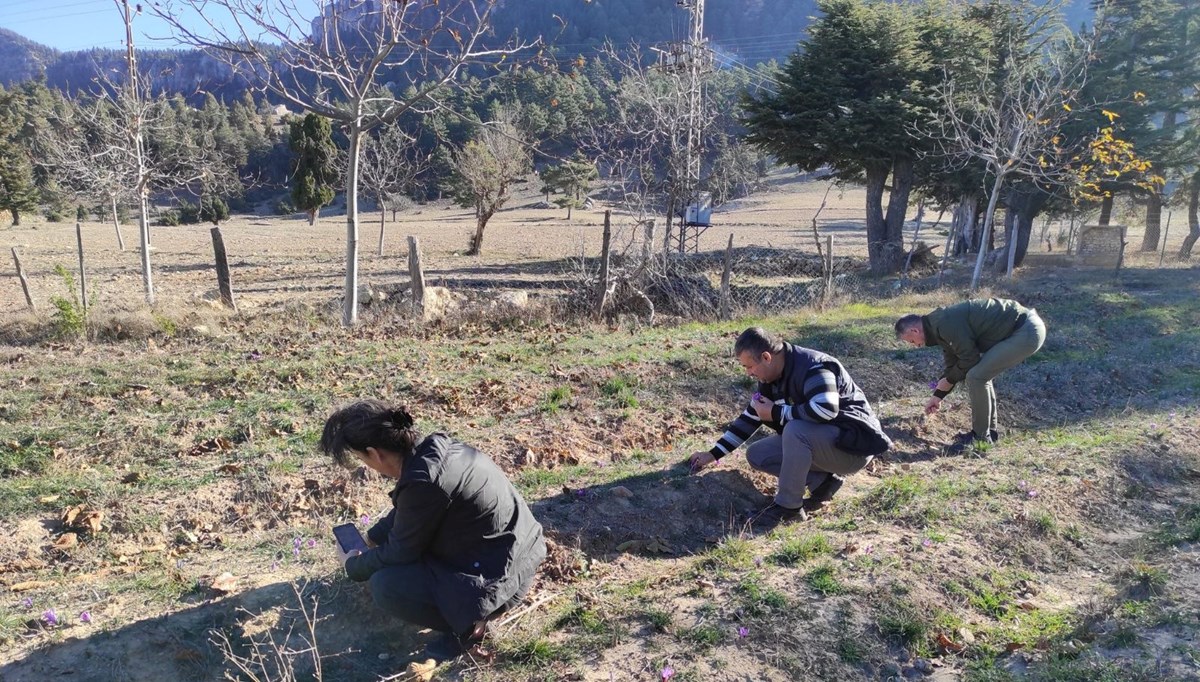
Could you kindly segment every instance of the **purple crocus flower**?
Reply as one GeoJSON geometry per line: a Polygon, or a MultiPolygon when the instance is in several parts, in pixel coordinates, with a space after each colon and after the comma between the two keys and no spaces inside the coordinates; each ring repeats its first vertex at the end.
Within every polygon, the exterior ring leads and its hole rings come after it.
{"type": "Polygon", "coordinates": [[[318,541],[314,538],[310,538],[307,542],[307,547],[311,549],[315,547],[318,541]]]}
{"type": "Polygon", "coordinates": [[[932,539],[928,538],[925,538],[921,543],[923,547],[930,547],[934,544],[933,543],[932,539]]]}
{"type": "Polygon", "coordinates": [[[25,597],[21,602],[22,607],[25,609],[31,609],[33,605],[32,599],[29,597],[25,597]]]}
{"type": "Polygon", "coordinates": [[[937,388],[938,382],[936,381],[930,381],[928,385],[931,390],[933,390],[937,388]]]}
{"type": "Polygon", "coordinates": [[[92,623],[92,617],[89,611],[83,611],[79,617],[80,621],[84,623],[92,623]]]}
{"type": "Polygon", "coordinates": [[[56,612],[52,609],[47,609],[42,615],[42,620],[52,627],[57,626],[59,622],[56,612]]]}
{"type": "Polygon", "coordinates": [[[749,636],[749,631],[747,627],[743,626],[740,626],[737,631],[739,638],[745,638],[749,636]]]}
{"type": "Polygon", "coordinates": [[[668,665],[661,670],[661,676],[662,680],[670,680],[674,676],[675,672],[674,668],[668,665]]]}
{"type": "Polygon", "coordinates": [[[1029,498],[1034,498],[1038,496],[1038,492],[1035,490],[1029,490],[1027,494],[1029,498]]]}
{"type": "Polygon", "coordinates": [[[576,495],[581,498],[586,497],[588,493],[587,489],[581,488],[576,491],[576,495]]]}
{"type": "Polygon", "coordinates": [[[364,514],[359,519],[361,524],[365,526],[369,524],[372,518],[368,515],[364,514]]]}
{"type": "Polygon", "coordinates": [[[248,354],[247,359],[254,361],[258,361],[262,360],[262,354],[257,350],[253,350],[248,354]]]}

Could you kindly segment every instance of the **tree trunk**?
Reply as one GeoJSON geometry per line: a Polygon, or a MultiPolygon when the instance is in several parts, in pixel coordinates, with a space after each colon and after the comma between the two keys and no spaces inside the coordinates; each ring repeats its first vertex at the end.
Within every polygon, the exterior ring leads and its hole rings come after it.
{"type": "Polygon", "coordinates": [[[866,169],[866,205],[865,209],[869,259],[871,272],[878,275],[887,273],[885,248],[887,227],[882,206],[882,198],[889,171],[886,166],[871,166],[866,169]]]}
{"type": "Polygon", "coordinates": [[[1192,175],[1188,209],[1189,233],[1185,238],[1179,252],[1179,259],[1189,259],[1193,248],[1200,236],[1200,171],[1192,175]]]}
{"type": "Polygon", "coordinates": [[[349,140],[346,188],[347,239],[346,252],[346,269],[344,290],[343,327],[351,327],[357,322],[358,312],[358,243],[359,235],[358,190],[361,141],[362,136],[361,121],[357,119],[352,121],[347,132],[349,140]]]}
{"type": "Polygon", "coordinates": [[[109,198],[111,199],[113,223],[117,238],[120,251],[125,252],[125,246],[117,211],[117,200],[115,195],[109,198]]]}
{"type": "Polygon", "coordinates": [[[481,210],[477,219],[477,226],[476,231],[466,255],[472,256],[476,256],[480,255],[481,251],[482,242],[486,225],[494,211],[483,211],[481,210]]]}
{"type": "Polygon", "coordinates": [[[318,211],[316,210],[311,210],[307,212],[309,221],[309,225],[311,226],[315,225],[316,216],[318,211]]]}
{"type": "Polygon", "coordinates": [[[380,210],[380,229],[378,243],[378,255],[383,257],[384,253],[385,224],[386,214],[386,209],[384,205],[384,198],[382,194],[377,197],[380,210]]]}
{"type": "Polygon", "coordinates": [[[1028,251],[1035,219],[1051,196],[1038,188],[1030,192],[1020,192],[1013,197],[1016,229],[1015,249],[1010,258],[1009,275],[1015,267],[1020,267],[1028,251]]]}
{"type": "Polygon", "coordinates": [[[953,213],[950,234],[951,242],[948,246],[944,258],[950,254],[957,256],[968,252],[973,230],[973,225],[977,211],[979,199],[978,195],[974,193],[961,195],[953,213]]]}
{"type": "Polygon", "coordinates": [[[1145,252],[1157,252],[1161,231],[1161,216],[1163,204],[1163,196],[1157,191],[1152,191],[1148,197],[1145,222],[1145,230],[1141,250],[1145,252]]]}
{"type": "Polygon", "coordinates": [[[903,266],[905,254],[903,232],[910,195],[914,180],[913,160],[901,158],[893,162],[892,179],[892,187],[885,219],[886,227],[886,237],[883,256],[886,262],[888,274],[898,272],[903,266]]]}
{"type": "Polygon", "coordinates": [[[150,235],[148,215],[147,194],[145,190],[141,188],[138,192],[139,200],[139,231],[141,250],[141,264],[143,277],[145,298],[148,305],[154,305],[155,298],[150,261],[150,235]]]}
{"type": "Polygon", "coordinates": [[[12,217],[12,221],[11,225],[15,227],[20,225],[20,211],[14,207],[9,209],[12,217]]]}
{"type": "Polygon", "coordinates": [[[567,220],[570,221],[572,216],[572,208],[573,208],[571,204],[567,204],[568,213],[567,220]]]}
{"type": "Polygon", "coordinates": [[[970,289],[973,293],[977,289],[987,251],[982,245],[990,241],[995,212],[1003,184],[1005,174],[1002,172],[996,175],[990,195],[989,202],[984,215],[984,223],[981,238],[981,247],[977,256],[970,289]]]}
{"type": "Polygon", "coordinates": [[[1110,194],[1103,199],[1101,206],[1101,210],[1098,222],[1099,225],[1106,226],[1110,224],[1111,217],[1114,201],[1114,197],[1110,194]]]}

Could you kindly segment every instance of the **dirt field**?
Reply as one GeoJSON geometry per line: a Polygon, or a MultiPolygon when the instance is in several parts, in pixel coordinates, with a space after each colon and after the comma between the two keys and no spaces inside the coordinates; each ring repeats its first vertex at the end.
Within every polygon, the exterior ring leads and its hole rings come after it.
{"type": "MultiPolygon", "coordinates": [[[[934,419],[918,416],[940,362],[936,351],[901,348],[890,333],[896,315],[952,302],[962,293],[948,289],[727,322],[640,327],[572,325],[549,319],[502,329],[468,325],[418,329],[397,314],[346,331],[322,316],[268,312],[295,300],[334,303],[340,290],[343,224],[327,217],[315,229],[298,220],[234,221],[224,229],[246,315],[222,317],[224,334],[154,334],[116,342],[48,341],[0,346],[0,680],[217,680],[270,636],[286,650],[260,679],[409,680],[404,671],[428,637],[378,614],[363,589],[344,580],[330,550],[330,526],[380,513],[388,484],[370,474],[337,470],[312,451],[322,421],[332,408],[358,396],[381,396],[415,406],[421,430],[445,430],[487,452],[510,474],[547,530],[553,547],[528,609],[498,629],[496,663],[460,662],[437,670],[437,679],[506,682],[514,680],[665,680],[774,680],[1154,681],[1199,679],[1200,541],[1200,269],[1176,265],[1159,271],[1141,256],[1118,278],[1037,254],[1013,282],[987,290],[1036,305],[1052,329],[1043,351],[997,381],[1006,440],[980,457],[946,456],[941,447],[969,421],[961,394],[934,419]],[[680,466],[687,453],[710,446],[750,388],[727,353],[732,336],[753,322],[840,357],[870,397],[898,448],[849,481],[829,512],[763,537],[752,537],[732,519],[769,498],[774,483],[736,456],[698,477],[680,466]],[[309,633],[299,605],[322,618],[309,633]],[[316,639],[320,668],[303,653],[316,639]]],[[[566,224],[560,211],[513,210],[493,226],[481,260],[459,256],[471,219],[463,210],[424,207],[390,230],[391,257],[363,256],[365,277],[398,284],[408,279],[400,241],[409,230],[421,236],[434,282],[555,276],[542,264],[599,244],[596,225],[566,224]]],[[[775,192],[743,202],[723,218],[738,244],[805,245],[803,230],[825,186],[780,180],[775,192]]],[[[156,228],[156,270],[163,300],[185,308],[212,290],[207,228],[156,228]]],[[[108,306],[140,300],[136,254],[105,247],[111,226],[88,225],[98,299],[108,306]]],[[[21,245],[43,303],[53,292],[52,265],[73,263],[73,228],[54,225],[0,232],[21,245]]],[[[5,316],[23,317],[15,278],[2,278],[5,316]]],[[[849,191],[829,220],[847,225],[861,210],[849,191]]],[[[721,249],[729,232],[717,226],[705,245],[721,249]]],[[[847,226],[837,242],[862,250],[847,226]]]]}

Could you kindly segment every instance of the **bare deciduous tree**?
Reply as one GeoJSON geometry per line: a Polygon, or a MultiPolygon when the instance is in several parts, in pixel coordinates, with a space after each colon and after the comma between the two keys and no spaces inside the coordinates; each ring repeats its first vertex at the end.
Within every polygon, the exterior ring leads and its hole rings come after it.
{"type": "MultiPolygon", "coordinates": [[[[1007,182],[1018,177],[1032,181],[1051,180],[1068,173],[1068,158],[1062,146],[1061,129],[1071,114],[1071,106],[1086,76],[1087,56],[1068,46],[1069,34],[1065,34],[1034,54],[1028,54],[1024,45],[1011,44],[1002,60],[986,64],[971,84],[965,84],[951,78],[938,88],[943,110],[929,134],[936,143],[937,153],[951,166],[984,165],[990,185],[982,236],[971,283],[972,291],[978,286],[994,221],[997,204],[1007,182]]],[[[1009,273],[1015,253],[1015,238],[1009,243],[1009,273]]]]}
{"type": "Polygon", "coordinates": [[[164,0],[153,11],[168,21],[180,42],[203,50],[294,107],[321,115],[341,123],[349,141],[345,194],[347,207],[347,243],[342,324],[352,326],[357,320],[359,211],[357,202],[362,137],[369,130],[395,121],[400,115],[428,101],[434,91],[453,84],[462,66],[478,60],[501,60],[530,44],[487,47],[482,43],[498,0],[447,0],[435,3],[379,0],[337,0],[330,2],[239,0],[164,0]],[[413,86],[397,97],[398,87],[380,88],[385,79],[407,79],[413,86]]]}
{"type": "Polygon", "coordinates": [[[384,255],[385,221],[387,210],[398,205],[399,200],[412,190],[415,181],[430,165],[431,155],[421,153],[414,138],[395,125],[389,125],[381,128],[377,136],[364,137],[360,170],[363,189],[375,197],[380,213],[380,227],[378,245],[378,255],[384,255]]]}

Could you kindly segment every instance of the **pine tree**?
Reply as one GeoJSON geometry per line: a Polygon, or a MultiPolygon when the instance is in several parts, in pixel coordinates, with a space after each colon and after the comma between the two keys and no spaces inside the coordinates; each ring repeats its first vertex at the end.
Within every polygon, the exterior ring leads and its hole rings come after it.
{"type": "Polygon", "coordinates": [[[572,218],[572,209],[583,207],[591,188],[591,182],[599,176],[595,164],[578,152],[573,157],[556,166],[547,169],[543,174],[543,192],[563,192],[563,196],[554,199],[554,203],[561,208],[567,208],[567,220],[572,218]]]}
{"type": "Polygon", "coordinates": [[[295,206],[308,214],[310,226],[315,223],[317,212],[332,201],[335,194],[333,185],[338,179],[336,164],[337,151],[332,140],[332,128],[329,119],[310,113],[300,120],[290,124],[290,147],[295,156],[293,168],[291,197],[295,206]]]}

